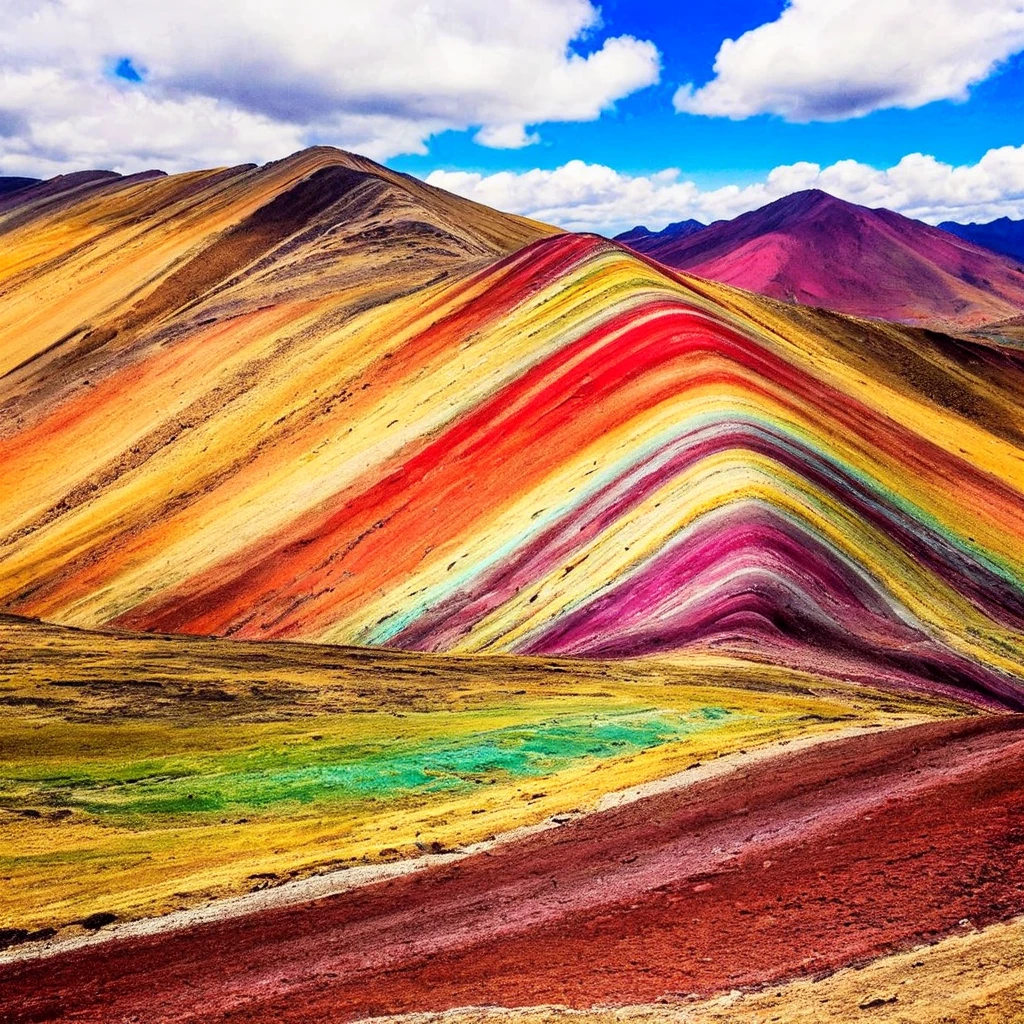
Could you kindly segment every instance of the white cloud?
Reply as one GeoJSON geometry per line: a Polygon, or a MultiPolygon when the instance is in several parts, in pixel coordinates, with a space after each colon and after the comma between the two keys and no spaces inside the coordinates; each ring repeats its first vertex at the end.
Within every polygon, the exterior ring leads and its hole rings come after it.
{"type": "Polygon", "coordinates": [[[538,133],[528,133],[524,125],[493,125],[484,127],[474,135],[474,141],[491,148],[506,149],[518,149],[535,144],[541,140],[538,133]]]}
{"type": "Polygon", "coordinates": [[[623,97],[658,80],[661,60],[654,44],[622,35],[593,46],[600,14],[589,0],[508,0],[498,5],[475,0],[376,0],[372,4],[333,0],[174,0],[168,4],[143,0],[4,0],[0,36],[0,165],[5,173],[62,171],[98,162],[125,171],[160,163],[168,170],[230,160],[267,159],[313,142],[328,142],[382,159],[401,153],[423,152],[429,136],[445,130],[479,129],[475,138],[483,145],[514,149],[540,140],[529,128],[556,121],[592,121],[623,97]],[[120,59],[128,58],[145,81],[131,84],[112,75],[120,59]]]}
{"type": "Polygon", "coordinates": [[[861,205],[885,207],[934,224],[946,219],[987,221],[1001,216],[1024,218],[1024,146],[989,150],[976,164],[954,167],[922,154],[909,154],[892,168],[880,170],[849,159],[824,167],[806,162],[776,167],[760,183],[703,190],[672,168],[647,176],[630,176],[601,165],[572,161],[556,169],[484,175],[458,171],[434,171],[427,182],[497,208],[526,215],[572,230],[591,230],[611,235],[640,223],[657,230],[672,221],[694,218],[706,222],[737,216],[795,191],[817,188],[861,205]]]}
{"type": "Polygon", "coordinates": [[[965,100],[970,87],[988,77],[1004,59],[1024,49],[1024,0],[845,0],[791,0],[779,18],[720,45],[711,81],[699,88],[684,84],[673,97],[677,111],[738,119],[764,113],[778,114],[793,122],[846,119],[886,108],[916,108],[935,100],[965,100]]]}
{"type": "Polygon", "coordinates": [[[4,173],[48,176],[71,170],[98,167],[132,171],[155,166],[171,171],[193,167],[245,162],[265,153],[277,156],[303,147],[301,130],[226,106],[208,97],[155,97],[139,90],[120,88],[108,82],[82,83],[73,90],[65,90],[60,73],[51,68],[20,72],[0,69],[0,104],[17,115],[18,128],[0,139],[0,165],[4,173]]]}

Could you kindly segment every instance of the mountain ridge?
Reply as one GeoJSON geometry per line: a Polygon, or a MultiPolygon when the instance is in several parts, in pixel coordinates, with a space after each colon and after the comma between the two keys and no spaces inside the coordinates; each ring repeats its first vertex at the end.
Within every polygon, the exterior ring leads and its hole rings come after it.
{"type": "Polygon", "coordinates": [[[245,165],[168,176],[156,170],[129,176],[94,171],[61,176],[0,200],[0,230],[9,247],[0,274],[8,298],[0,317],[0,334],[19,322],[17,341],[0,351],[0,375],[14,373],[26,390],[39,383],[52,362],[84,357],[117,336],[122,344],[175,311],[178,291],[197,309],[226,296],[239,274],[258,274],[269,288],[267,257],[274,252],[281,262],[270,291],[282,287],[282,275],[297,277],[336,262],[334,273],[355,273],[354,281],[366,281],[385,266],[399,260],[413,282],[423,283],[446,268],[463,274],[466,260],[488,261],[556,229],[480,206],[359,157],[328,147],[315,147],[260,167],[245,165]],[[75,283],[75,301],[58,304],[32,284],[42,262],[75,283]],[[377,204],[366,201],[358,215],[365,220],[362,237],[351,209],[341,210],[358,181],[377,194],[377,204]],[[140,254],[112,265],[116,281],[93,270],[114,252],[140,254]],[[423,230],[434,234],[439,244],[432,249],[421,246],[423,230]],[[329,222],[332,208],[341,219],[329,222]],[[337,223],[351,228],[339,234],[337,223]],[[105,206],[113,213],[100,217],[105,206]]]}

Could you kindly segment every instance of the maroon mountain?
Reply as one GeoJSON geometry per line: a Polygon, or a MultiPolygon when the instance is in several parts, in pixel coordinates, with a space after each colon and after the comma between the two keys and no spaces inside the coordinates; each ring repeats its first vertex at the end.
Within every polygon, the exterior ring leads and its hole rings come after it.
{"type": "Polygon", "coordinates": [[[972,326],[1013,317],[1024,309],[1024,274],[1015,261],[933,227],[884,209],[875,210],[842,201],[819,190],[799,192],[729,221],[719,221],[699,231],[676,239],[634,233],[625,243],[667,265],[773,297],[856,315],[920,323],[972,326]]]}

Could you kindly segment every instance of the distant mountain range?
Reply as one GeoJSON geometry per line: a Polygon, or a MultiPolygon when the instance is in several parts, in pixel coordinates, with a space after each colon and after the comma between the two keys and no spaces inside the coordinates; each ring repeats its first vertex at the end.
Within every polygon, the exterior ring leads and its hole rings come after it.
{"type": "Polygon", "coordinates": [[[733,220],[683,232],[673,225],[658,234],[636,229],[616,239],[669,266],[780,299],[856,315],[914,323],[971,326],[1011,317],[1024,310],[1024,271],[1007,258],[943,230],[883,209],[875,210],[849,203],[814,189],[793,194],[733,220]]]}
{"type": "Polygon", "coordinates": [[[644,226],[637,226],[627,232],[616,236],[616,240],[636,248],[642,248],[649,255],[660,258],[657,254],[663,248],[669,250],[678,242],[705,229],[707,225],[694,219],[671,223],[659,232],[652,232],[644,226]]]}
{"type": "Polygon", "coordinates": [[[939,227],[963,239],[1018,260],[1024,260],[1024,220],[1014,220],[1004,217],[988,223],[980,224],[976,223],[962,224],[951,221],[943,222],[939,227]]]}

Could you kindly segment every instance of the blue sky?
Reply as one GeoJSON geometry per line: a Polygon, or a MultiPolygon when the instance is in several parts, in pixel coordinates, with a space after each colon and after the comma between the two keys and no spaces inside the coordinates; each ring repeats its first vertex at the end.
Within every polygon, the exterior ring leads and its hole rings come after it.
{"type": "Polygon", "coordinates": [[[725,3],[667,3],[654,0],[605,0],[601,5],[603,25],[590,45],[604,38],[626,34],[655,42],[662,56],[661,81],[621,100],[596,122],[544,125],[541,144],[515,151],[487,149],[474,143],[469,132],[446,132],[431,140],[428,154],[399,156],[388,161],[389,165],[422,176],[437,168],[489,171],[556,167],[574,158],[605,164],[624,172],[645,174],[675,165],[706,186],[755,181],[777,165],[807,160],[826,165],[848,157],[880,167],[892,166],[909,152],[927,153],[948,164],[971,164],[993,147],[1024,144],[1024,59],[1016,55],[987,79],[972,88],[968,101],[938,100],[914,110],[891,109],[830,123],[790,124],[777,115],[760,115],[739,121],[676,113],[671,103],[674,90],[684,82],[703,83],[712,76],[713,61],[722,42],[779,17],[785,5],[781,0],[737,0],[725,3]]]}
{"type": "Polygon", "coordinates": [[[363,154],[494,206],[577,228],[612,232],[642,221],[653,228],[687,216],[707,220],[736,215],[799,188],[818,187],[866,205],[882,205],[931,221],[1024,217],[1024,0],[735,0],[731,2],[630,0],[376,0],[371,4],[334,0],[189,0],[5,0],[0,39],[0,173],[44,176],[92,166],[130,172],[155,167],[169,171],[275,159],[311,144],[331,144],[363,154]]]}

